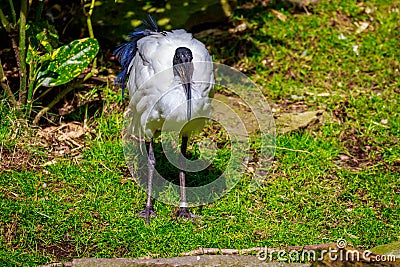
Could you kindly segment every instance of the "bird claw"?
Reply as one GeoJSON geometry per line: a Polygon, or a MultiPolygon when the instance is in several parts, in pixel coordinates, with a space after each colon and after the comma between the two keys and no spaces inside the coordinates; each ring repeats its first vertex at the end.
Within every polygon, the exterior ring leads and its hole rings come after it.
{"type": "Polygon", "coordinates": [[[154,212],[154,211],[152,206],[146,206],[142,211],[137,214],[139,217],[146,218],[146,222],[148,223],[149,216],[150,217],[154,217],[158,215],[154,212]]]}
{"type": "Polygon", "coordinates": [[[193,219],[200,218],[200,216],[189,213],[188,209],[184,207],[180,207],[177,213],[177,217],[178,219],[182,218],[187,219],[193,219]]]}

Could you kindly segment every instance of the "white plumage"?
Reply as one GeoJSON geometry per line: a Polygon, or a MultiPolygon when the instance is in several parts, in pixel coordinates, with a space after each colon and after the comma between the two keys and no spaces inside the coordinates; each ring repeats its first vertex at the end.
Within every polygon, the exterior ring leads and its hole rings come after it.
{"type": "MultiPolygon", "coordinates": [[[[131,70],[127,86],[129,91],[130,107],[134,113],[134,132],[137,136],[151,138],[156,132],[160,130],[166,117],[169,116],[171,127],[174,122],[180,125],[187,120],[186,115],[186,104],[187,98],[181,80],[173,74],[173,58],[178,47],[186,47],[192,51],[194,68],[192,86],[192,99],[196,105],[192,105],[192,117],[201,116],[209,117],[210,105],[209,97],[214,82],[211,57],[203,44],[184,30],[173,30],[172,32],[160,33],[155,33],[140,39],[137,43],[137,52],[130,65],[131,70]]],[[[201,122],[197,125],[193,125],[196,129],[191,130],[199,130],[202,126],[201,122]]]]}
{"type": "Polygon", "coordinates": [[[116,81],[121,83],[124,90],[125,80],[128,79],[127,86],[129,93],[130,102],[129,106],[133,115],[130,124],[130,132],[137,136],[140,141],[143,137],[149,141],[148,160],[148,186],[146,207],[139,215],[145,217],[148,224],[149,216],[156,216],[151,203],[153,172],[155,168],[155,159],[153,145],[153,137],[162,130],[181,130],[182,126],[190,121],[189,125],[180,132],[182,138],[181,151],[182,155],[181,160],[181,169],[179,174],[181,201],[178,217],[190,218],[194,216],[187,211],[188,203],[186,202],[185,175],[184,170],[187,144],[190,133],[195,130],[200,130],[203,126],[205,119],[191,120],[200,117],[210,118],[212,90],[214,82],[212,59],[205,46],[184,30],[174,30],[170,32],[160,32],[157,24],[150,15],[148,21],[144,21],[144,28],[137,29],[130,35],[131,41],[118,47],[114,53],[124,69],[118,76],[116,81]]]}

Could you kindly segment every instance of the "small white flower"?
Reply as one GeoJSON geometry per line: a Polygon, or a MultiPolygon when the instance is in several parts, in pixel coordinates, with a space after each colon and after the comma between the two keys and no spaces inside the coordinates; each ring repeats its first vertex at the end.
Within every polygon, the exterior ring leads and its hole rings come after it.
{"type": "Polygon", "coordinates": [[[338,35],[338,39],[341,40],[345,40],[348,38],[342,33],[338,35]]]}
{"type": "Polygon", "coordinates": [[[353,45],[353,52],[358,56],[359,55],[359,51],[358,50],[359,46],[357,45],[353,45]]]}

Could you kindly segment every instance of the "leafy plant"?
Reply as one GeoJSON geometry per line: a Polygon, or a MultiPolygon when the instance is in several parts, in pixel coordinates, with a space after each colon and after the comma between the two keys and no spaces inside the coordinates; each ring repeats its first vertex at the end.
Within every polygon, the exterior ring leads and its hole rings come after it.
{"type": "MultiPolygon", "coordinates": [[[[28,10],[26,0],[21,0],[21,6],[20,19],[16,21],[15,10],[12,1],[9,1],[13,22],[9,22],[0,7],[0,18],[3,26],[10,36],[14,49],[20,76],[19,97],[17,101],[9,85],[1,66],[0,71],[1,84],[7,95],[13,104],[22,109],[25,105],[25,114],[30,116],[32,109],[33,103],[47,94],[52,88],[69,82],[78,76],[84,71],[97,55],[99,48],[98,42],[94,37],[90,19],[94,6],[95,1],[91,0],[90,10],[86,13],[90,37],[73,41],[70,43],[57,48],[59,38],[54,27],[47,22],[39,22],[43,6],[43,1],[39,1],[39,5],[35,21],[25,24],[28,10]],[[50,88],[43,92],[35,99],[35,94],[41,86],[50,88]],[[19,46],[16,46],[15,29],[19,27],[19,46]],[[26,67],[26,63],[29,67],[29,72],[26,67]]],[[[65,89],[47,106],[40,110],[34,119],[32,123],[37,124],[41,116],[50,109],[63,97],[75,87],[71,86],[65,89]]],[[[94,72],[90,72],[84,79],[88,79],[94,72]]]]}
{"type": "MultiPolygon", "coordinates": [[[[52,27],[43,28],[43,30],[37,33],[34,31],[29,38],[30,39],[27,56],[27,62],[30,68],[30,82],[28,91],[27,112],[31,112],[34,95],[41,86],[48,87],[37,99],[39,99],[46,95],[52,88],[69,82],[81,74],[95,57],[98,53],[99,47],[97,40],[94,38],[87,38],[75,40],[70,43],[53,50],[53,48],[58,42],[58,35],[54,32],[52,27]]],[[[34,124],[38,123],[40,117],[59,101],[58,97],[48,106],[43,108],[36,116],[34,120],[34,124]]],[[[64,90],[61,94],[63,96],[75,87],[71,87],[64,90]]]]}

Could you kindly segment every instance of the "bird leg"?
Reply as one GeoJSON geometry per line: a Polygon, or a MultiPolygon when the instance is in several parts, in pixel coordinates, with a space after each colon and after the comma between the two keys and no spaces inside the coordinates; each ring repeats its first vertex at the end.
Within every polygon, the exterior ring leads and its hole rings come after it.
{"type": "MultiPolygon", "coordinates": [[[[186,219],[199,217],[188,212],[188,205],[186,197],[185,173],[184,170],[180,170],[179,174],[180,186],[181,201],[179,210],[177,214],[178,219],[179,218],[186,218],[186,219]]],[[[186,152],[187,148],[188,138],[187,136],[183,136],[182,139],[181,152],[183,156],[181,163],[182,168],[185,169],[185,165],[184,163],[185,161],[187,156],[186,152]]]]}
{"type": "Polygon", "coordinates": [[[152,183],[154,172],[156,162],[154,154],[153,143],[153,139],[151,139],[149,144],[148,167],[148,186],[147,199],[145,209],[137,214],[141,217],[144,217],[146,220],[146,224],[149,224],[149,220],[150,216],[156,216],[156,213],[155,213],[151,204],[152,187],[152,183]]]}

